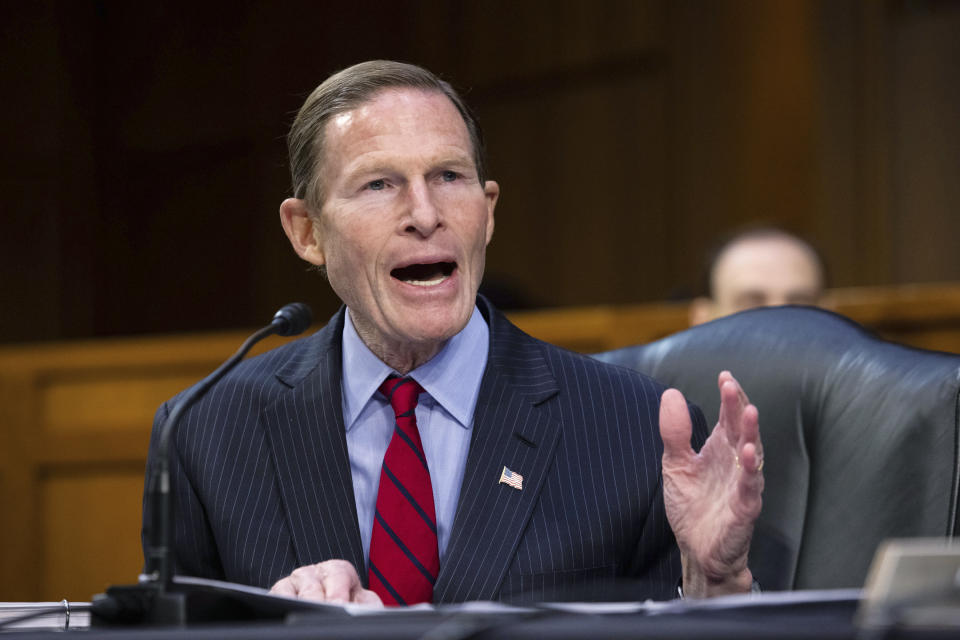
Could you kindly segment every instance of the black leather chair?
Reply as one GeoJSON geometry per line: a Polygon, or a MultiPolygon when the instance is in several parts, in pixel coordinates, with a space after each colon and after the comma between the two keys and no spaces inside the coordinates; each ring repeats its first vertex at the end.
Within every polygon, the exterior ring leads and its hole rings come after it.
{"type": "Polygon", "coordinates": [[[844,317],[822,310],[804,307],[779,307],[747,311],[681,332],[653,343],[599,354],[598,359],[636,369],[684,392],[688,400],[703,408],[709,424],[715,424],[719,406],[716,375],[726,368],[736,376],[759,411],[761,434],[765,449],[765,501],[751,548],[750,567],[765,590],[861,587],[878,543],[890,537],[953,536],[957,533],[958,481],[958,431],[960,427],[960,355],[921,350],[883,341],[844,317]]]}

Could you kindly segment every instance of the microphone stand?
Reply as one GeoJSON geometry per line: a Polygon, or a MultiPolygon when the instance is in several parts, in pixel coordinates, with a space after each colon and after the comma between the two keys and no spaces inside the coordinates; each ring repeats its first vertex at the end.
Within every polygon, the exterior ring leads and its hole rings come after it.
{"type": "Polygon", "coordinates": [[[208,376],[185,392],[170,412],[160,429],[155,460],[149,473],[145,500],[151,515],[145,550],[145,569],[136,585],[111,586],[102,594],[95,597],[92,606],[92,622],[103,624],[132,624],[145,623],[175,625],[183,625],[195,616],[188,610],[186,597],[190,587],[174,582],[175,556],[172,542],[173,510],[170,475],[170,443],[175,430],[185,412],[205,395],[207,391],[238,364],[254,345],[270,335],[293,336],[303,332],[311,324],[312,316],[310,308],[302,303],[290,303],[276,313],[271,323],[251,335],[233,355],[208,376]]]}

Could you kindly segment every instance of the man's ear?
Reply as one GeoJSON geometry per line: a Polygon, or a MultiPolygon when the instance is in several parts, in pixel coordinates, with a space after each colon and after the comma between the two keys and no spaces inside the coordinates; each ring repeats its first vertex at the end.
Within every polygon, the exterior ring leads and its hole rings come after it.
{"type": "Polygon", "coordinates": [[[316,220],[311,215],[305,200],[293,198],[288,198],[282,202],[280,209],[280,217],[283,228],[295,252],[304,260],[316,266],[321,266],[326,262],[320,240],[320,231],[316,220]]]}
{"type": "Polygon", "coordinates": [[[689,311],[689,322],[691,326],[702,324],[711,320],[715,319],[715,314],[714,303],[712,299],[708,297],[701,296],[694,299],[691,303],[689,311]]]}
{"type": "Polygon", "coordinates": [[[499,185],[494,181],[486,181],[484,185],[484,192],[487,203],[487,212],[488,218],[487,222],[486,243],[488,245],[492,238],[494,227],[494,211],[500,194],[499,185]]]}

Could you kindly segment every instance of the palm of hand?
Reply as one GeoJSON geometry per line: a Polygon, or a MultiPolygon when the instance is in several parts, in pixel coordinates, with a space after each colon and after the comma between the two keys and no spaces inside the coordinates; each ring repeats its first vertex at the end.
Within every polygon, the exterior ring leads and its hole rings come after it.
{"type": "Polygon", "coordinates": [[[698,454],[689,447],[692,425],[683,395],[675,390],[665,392],[661,405],[661,433],[664,442],[663,473],[664,499],[667,516],[686,563],[692,563],[708,580],[721,581],[745,569],[755,520],[760,513],[763,482],[762,469],[762,449],[759,437],[757,413],[736,381],[728,372],[723,372],[718,379],[721,396],[720,420],[698,454]]]}
{"type": "Polygon", "coordinates": [[[667,515],[681,550],[697,563],[708,576],[719,577],[745,569],[754,520],[759,513],[759,503],[754,507],[740,499],[738,477],[743,469],[739,466],[735,440],[731,442],[721,422],[713,432],[698,454],[694,454],[683,464],[669,463],[665,459],[663,469],[664,497],[667,515]]]}

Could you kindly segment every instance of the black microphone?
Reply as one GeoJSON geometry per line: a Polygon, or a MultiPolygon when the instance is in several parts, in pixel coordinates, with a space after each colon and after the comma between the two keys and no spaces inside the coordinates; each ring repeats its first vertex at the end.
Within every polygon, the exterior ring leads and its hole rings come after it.
{"type": "Polygon", "coordinates": [[[277,327],[276,331],[277,335],[285,337],[297,335],[306,330],[310,325],[312,321],[312,312],[309,306],[304,303],[296,302],[286,305],[276,312],[274,316],[271,325],[277,327]]]}
{"type": "Polygon", "coordinates": [[[273,334],[286,337],[300,334],[309,327],[312,321],[312,311],[305,303],[290,303],[277,311],[270,324],[251,335],[233,355],[211,374],[185,392],[171,410],[161,427],[153,466],[149,472],[145,500],[151,515],[145,551],[145,569],[136,587],[112,587],[107,590],[107,599],[112,598],[112,602],[100,602],[100,610],[126,622],[131,622],[133,618],[155,622],[183,623],[184,609],[177,603],[162,604],[164,595],[171,587],[175,564],[172,541],[173,509],[170,481],[170,441],[183,414],[226,374],[236,366],[256,343],[273,334]],[[122,611],[112,612],[119,601],[122,611]]]}

